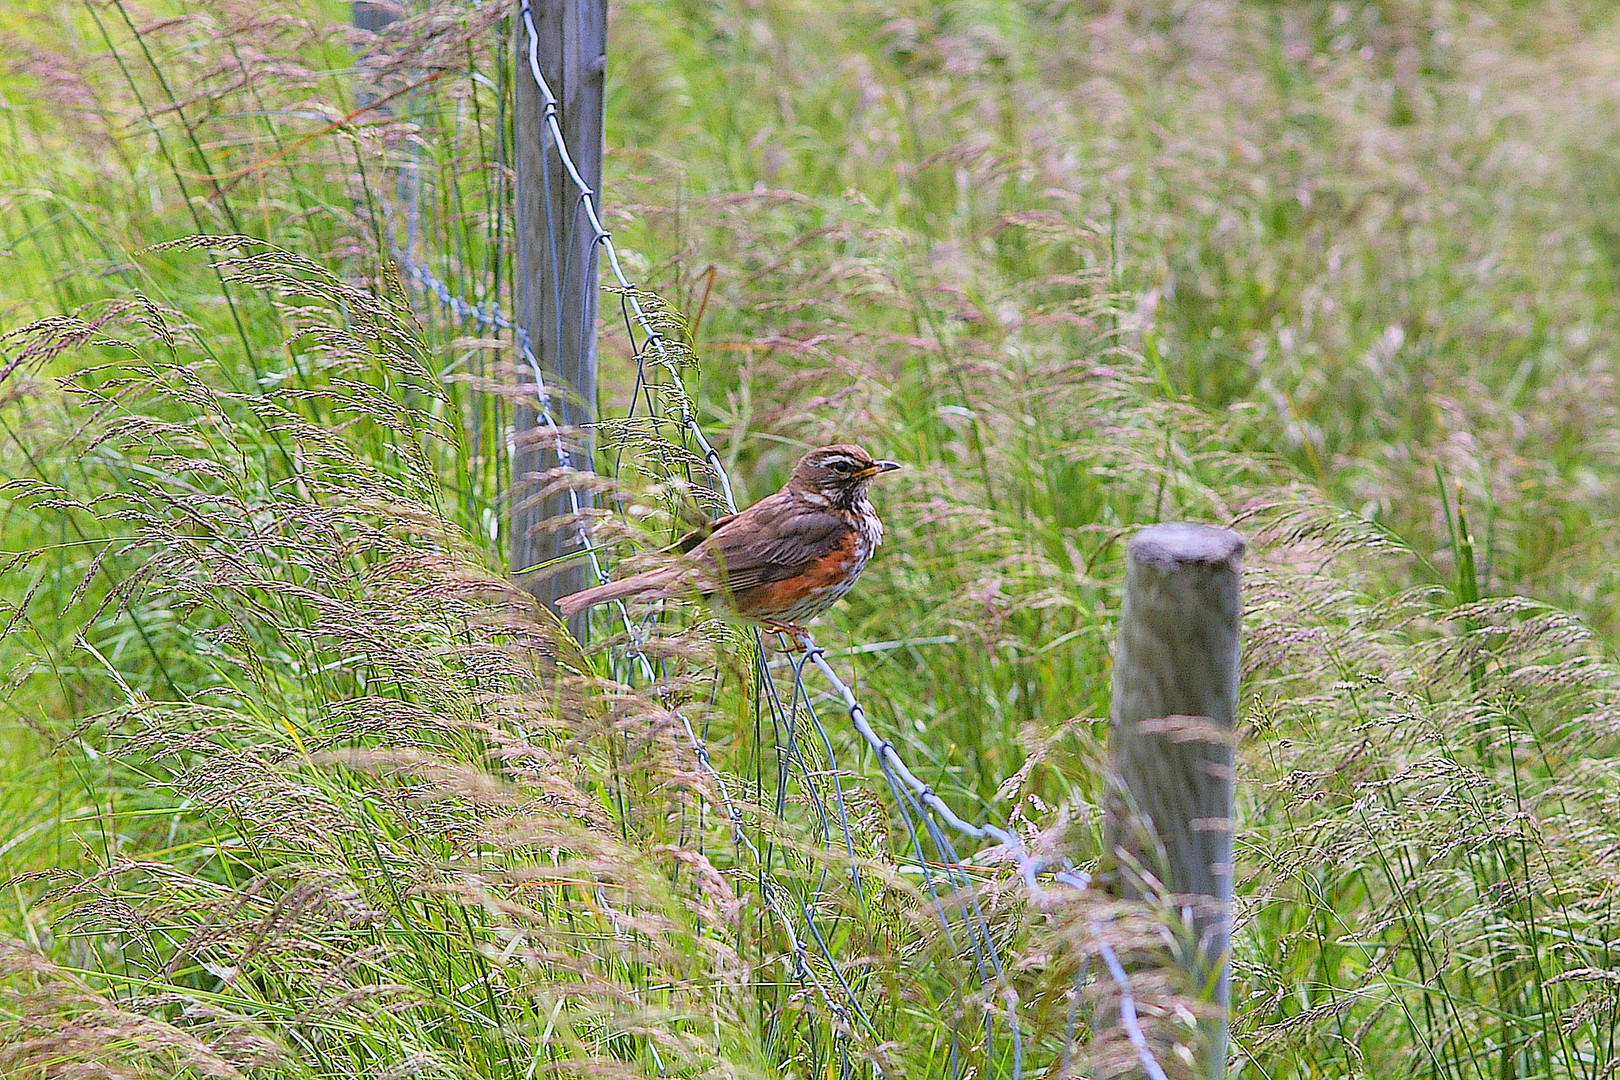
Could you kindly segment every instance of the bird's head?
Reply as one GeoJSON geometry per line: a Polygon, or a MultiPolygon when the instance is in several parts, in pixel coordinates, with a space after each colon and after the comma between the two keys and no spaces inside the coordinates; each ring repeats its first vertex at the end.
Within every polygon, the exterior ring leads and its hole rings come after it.
{"type": "Polygon", "coordinates": [[[864,496],[872,478],[882,473],[899,469],[900,463],[886,460],[875,460],[861,448],[853,445],[839,444],[814,449],[805,454],[794,469],[789,486],[802,493],[821,496],[837,506],[852,507],[864,496]]]}

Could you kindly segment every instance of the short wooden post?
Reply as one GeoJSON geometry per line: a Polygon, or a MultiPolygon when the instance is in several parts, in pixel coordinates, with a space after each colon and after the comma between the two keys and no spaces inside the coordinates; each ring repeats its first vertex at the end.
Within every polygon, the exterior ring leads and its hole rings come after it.
{"type": "Polygon", "coordinates": [[[1192,985],[1215,1012],[1214,1019],[1199,1018],[1199,1072],[1212,1080],[1225,1075],[1233,848],[1235,721],[1238,688],[1243,538],[1229,529],[1187,524],[1163,524],[1143,529],[1131,541],[1114,668],[1109,746],[1109,777],[1105,808],[1105,851],[1113,860],[1118,895],[1166,904],[1182,927],[1181,964],[1192,985]]]}
{"type": "MultiPolygon", "coordinates": [[[[589,471],[594,447],[586,426],[596,417],[596,330],[599,289],[597,244],[578,189],[563,166],[545,114],[545,100],[531,73],[529,36],[519,4],[514,4],[517,56],[515,121],[516,157],[516,278],[519,324],[526,328],[549,392],[551,418],[567,432],[572,467],[589,471]]],[[[532,0],[540,69],[558,102],[561,134],[579,174],[593,192],[600,189],[602,164],[607,0],[532,0]]],[[[540,431],[538,410],[525,400],[515,411],[510,559],[514,575],[579,550],[573,504],[566,489],[537,500],[538,478],[560,465],[555,439],[540,431]]],[[[546,603],[591,584],[587,561],[578,558],[559,572],[531,575],[525,586],[546,603]]],[[[533,386],[533,377],[520,360],[519,385],[533,386]]],[[[586,627],[583,613],[570,628],[579,637],[586,627]]]]}

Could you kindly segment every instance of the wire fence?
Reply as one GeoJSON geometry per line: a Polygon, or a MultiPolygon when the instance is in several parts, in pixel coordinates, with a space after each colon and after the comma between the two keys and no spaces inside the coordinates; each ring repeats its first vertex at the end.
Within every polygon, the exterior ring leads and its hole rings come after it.
{"type": "MultiPolygon", "coordinates": [[[[858,697],[830,664],[827,652],[808,632],[797,639],[803,652],[774,661],[759,629],[751,632],[760,699],[768,710],[777,753],[776,814],[781,818],[796,772],[811,807],[819,844],[843,853],[856,897],[864,901],[862,875],[834,742],[820,715],[824,704],[836,701],[878,766],[906,832],[914,862],[949,948],[970,957],[986,1001],[999,1000],[999,1009],[986,1008],[983,1035],[986,1062],[1000,1062],[1002,1074],[1020,1080],[1026,1073],[1025,1035],[1019,1017],[1019,1002],[997,941],[956,844],[961,839],[1000,845],[1002,863],[1011,865],[1031,905],[1048,910],[1088,888],[1090,878],[1066,861],[1035,858],[1017,833],[990,823],[976,825],[961,816],[906,764],[895,744],[874,729],[858,697]],[[805,682],[806,667],[816,668],[828,688],[818,694],[805,682]],[[792,685],[785,697],[776,685],[776,670],[785,665],[792,685]],[[830,777],[831,800],[815,784],[816,777],[830,777]]],[[[839,1076],[856,1075],[848,1041],[862,1031],[874,1047],[883,1040],[857,993],[858,980],[841,961],[822,926],[826,869],[807,896],[785,887],[774,877],[772,845],[751,838],[732,784],[711,759],[704,735],[681,708],[673,708],[684,742],[713,788],[738,857],[751,868],[758,893],[787,944],[794,979],[826,1008],[836,1033],[839,1076]]],[[[670,420],[683,445],[701,463],[725,513],[738,510],[725,463],[698,423],[695,405],[676,378],[665,399],[674,403],[660,419],[648,393],[650,361],[672,370],[671,344],[645,309],[603,219],[600,195],[583,180],[562,133],[557,99],[539,63],[539,34],[529,0],[519,0],[525,75],[533,80],[544,103],[544,161],[555,160],[578,193],[577,208],[604,254],[636,362],[636,383],[623,419],[670,420]]],[[[398,206],[384,205],[391,251],[404,279],[437,302],[453,321],[511,334],[521,370],[531,376],[535,412],[564,472],[589,472],[589,463],[577,461],[553,412],[553,399],[529,333],[491,301],[470,301],[432,272],[421,259],[415,188],[402,173],[398,206]]],[[[1142,1027],[1130,975],[1098,920],[1086,923],[1092,946],[1113,986],[1119,1025],[1149,1080],[1167,1080],[1142,1027]]],[[[656,685],[662,672],[644,648],[646,631],[620,600],[611,611],[625,642],[618,650],[623,681],[656,685]]],[[[612,579],[612,557],[593,535],[578,484],[567,485],[567,497],[579,551],[600,583],[612,579]]],[[[559,278],[557,222],[547,217],[552,274],[559,278]]],[[[951,1076],[964,1075],[964,1062],[952,1038],[951,1076]]],[[[1087,973],[1084,965],[1073,989],[1077,1005],[1087,973]]],[[[1077,1016],[1071,1015],[1067,1043],[1075,1040],[1077,1016]]]]}

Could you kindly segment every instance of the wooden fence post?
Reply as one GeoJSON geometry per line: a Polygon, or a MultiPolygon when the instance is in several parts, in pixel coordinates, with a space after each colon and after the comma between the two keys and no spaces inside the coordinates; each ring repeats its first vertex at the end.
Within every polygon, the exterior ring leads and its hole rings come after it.
{"type": "Polygon", "coordinates": [[[352,25],[357,28],[377,32],[396,20],[398,16],[397,9],[385,4],[372,2],[368,0],[353,0],[351,5],[352,25]]]}
{"type": "Polygon", "coordinates": [[[1142,529],[1129,543],[1127,572],[1114,666],[1105,821],[1105,857],[1113,860],[1118,895],[1164,904],[1179,920],[1183,933],[1179,960],[1192,985],[1215,1013],[1199,1019],[1199,1073],[1212,1080],[1224,1076],[1226,1056],[1233,843],[1235,723],[1238,687],[1243,537],[1229,529],[1187,524],[1162,524],[1142,529]]]}
{"type": "MultiPolygon", "coordinates": [[[[516,160],[516,279],[518,324],[526,328],[550,394],[551,417],[566,431],[573,468],[591,470],[594,443],[586,426],[596,417],[596,328],[599,290],[597,246],[579,192],[562,165],[545,117],[545,101],[531,74],[528,31],[520,14],[516,20],[517,61],[515,122],[516,160]]],[[[560,129],[578,172],[593,192],[600,189],[603,143],[606,29],[606,0],[533,0],[540,69],[558,102],[560,129]]],[[[572,505],[566,489],[537,500],[538,477],[560,465],[554,439],[541,434],[536,407],[525,402],[515,409],[510,557],[512,572],[546,603],[592,583],[587,562],[577,558],[559,572],[524,575],[524,571],[579,550],[572,505]]],[[[518,383],[531,386],[533,378],[520,361],[518,383]]],[[[577,637],[585,631],[583,613],[570,626],[577,637]]]]}

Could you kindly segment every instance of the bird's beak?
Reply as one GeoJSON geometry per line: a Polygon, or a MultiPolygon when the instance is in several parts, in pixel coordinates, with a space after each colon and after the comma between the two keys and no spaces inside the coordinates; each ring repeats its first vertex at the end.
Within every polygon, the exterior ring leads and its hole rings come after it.
{"type": "Polygon", "coordinates": [[[856,478],[867,478],[883,473],[897,470],[902,467],[901,463],[889,460],[880,460],[872,463],[872,465],[856,474],[856,478]]]}

